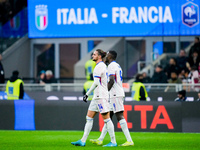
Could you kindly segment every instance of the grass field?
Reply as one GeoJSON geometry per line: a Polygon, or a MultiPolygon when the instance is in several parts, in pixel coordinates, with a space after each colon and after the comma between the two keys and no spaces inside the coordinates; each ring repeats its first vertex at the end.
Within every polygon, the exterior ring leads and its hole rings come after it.
{"type": "MultiPolygon", "coordinates": [[[[200,150],[200,133],[153,133],[145,132],[147,133],[137,132],[131,132],[131,135],[134,141],[135,146],[131,147],[122,147],[104,148],[100,146],[97,146],[89,142],[89,139],[93,139],[98,138],[101,132],[91,132],[86,143],[86,147],[78,147],[71,145],[71,142],[79,140],[82,136],[83,132],[81,131],[8,131],[0,130],[0,150],[25,150],[29,149],[48,150],[61,150],[82,149],[80,150],[86,149],[90,150],[111,149],[123,149],[146,150],[161,150],[166,149],[173,150],[200,150]]],[[[116,132],[116,138],[118,145],[125,142],[125,138],[122,132],[116,132]]],[[[110,143],[109,135],[107,134],[104,140],[104,144],[110,143]]]]}

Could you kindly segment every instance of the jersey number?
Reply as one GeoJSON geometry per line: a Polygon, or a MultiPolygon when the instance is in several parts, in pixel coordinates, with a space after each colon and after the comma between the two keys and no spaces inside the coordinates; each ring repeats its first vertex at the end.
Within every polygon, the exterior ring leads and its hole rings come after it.
{"type": "Polygon", "coordinates": [[[98,104],[99,109],[100,113],[103,109],[103,106],[100,104],[98,104]]]}
{"type": "Polygon", "coordinates": [[[121,81],[122,81],[122,71],[120,69],[119,73],[121,81]]]}

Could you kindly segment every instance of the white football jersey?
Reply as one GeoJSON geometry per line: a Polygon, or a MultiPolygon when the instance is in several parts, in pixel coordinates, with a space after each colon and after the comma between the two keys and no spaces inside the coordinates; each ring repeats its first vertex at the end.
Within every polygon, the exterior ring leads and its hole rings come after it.
{"type": "Polygon", "coordinates": [[[109,98],[109,95],[107,86],[108,80],[108,76],[107,67],[103,61],[102,61],[98,63],[97,64],[94,69],[93,73],[93,77],[96,78],[100,79],[99,80],[98,86],[96,87],[94,91],[94,95],[93,99],[105,98],[109,98]]]}
{"type": "Polygon", "coordinates": [[[125,96],[124,91],[122,84],[122,70],[119,64],[114,61],[112,61],[108,66],[108,72],[109,78],[111,75],[114,76],[115,80],[113,85],[109,92],[110,96],[110,98],[115,97],[123,97],[125,96]]]}

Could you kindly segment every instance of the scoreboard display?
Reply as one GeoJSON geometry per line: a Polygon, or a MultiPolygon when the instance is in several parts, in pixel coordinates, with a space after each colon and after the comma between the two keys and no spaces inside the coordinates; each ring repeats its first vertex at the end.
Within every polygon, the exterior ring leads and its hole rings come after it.
{"type": "Polygon", "coordinates": [[[103,0],[99,1],[95,0],[78,0],[74,1],[68,0],[60,0],[56,1],[52,0],[28,0],[28,15],[29,37],[32,38],[39,38],[72,37],[106,37],[129,36],[181,36],[198,35],[200,34],[199,15],[199,10],[200,0],[180,0],[176,1],[172,0],[164,0],[166,1],[155,0],[151,1],[147,0],[138,1],[130,0],[103,0]]]}

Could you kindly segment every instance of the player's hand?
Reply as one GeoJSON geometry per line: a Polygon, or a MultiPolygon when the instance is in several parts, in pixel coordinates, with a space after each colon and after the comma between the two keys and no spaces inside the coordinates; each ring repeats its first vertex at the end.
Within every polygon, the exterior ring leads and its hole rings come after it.
{"type": "Polygon", "coordinates": [[[87,103],[87,100],[88,96],[86,95],[83,96],[83,101],[87,103]]]}

